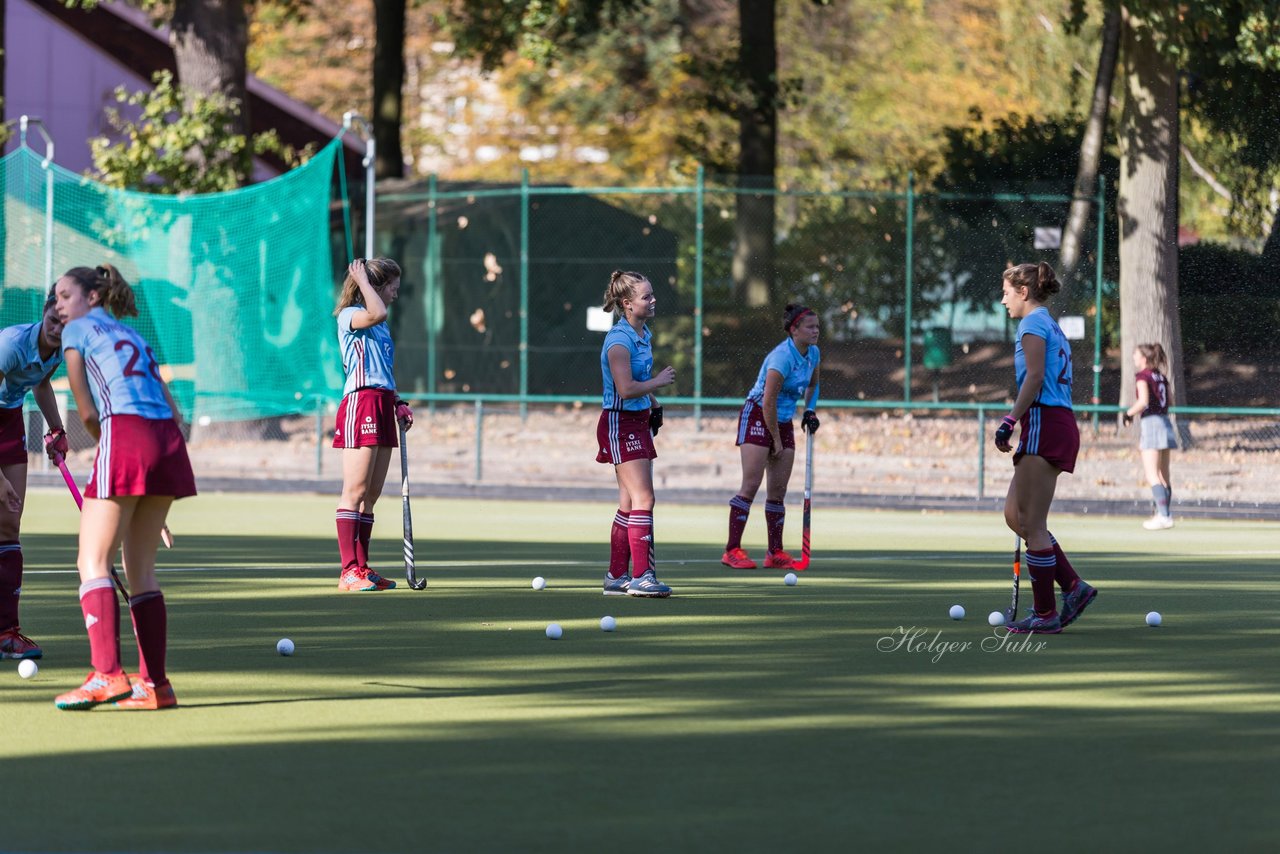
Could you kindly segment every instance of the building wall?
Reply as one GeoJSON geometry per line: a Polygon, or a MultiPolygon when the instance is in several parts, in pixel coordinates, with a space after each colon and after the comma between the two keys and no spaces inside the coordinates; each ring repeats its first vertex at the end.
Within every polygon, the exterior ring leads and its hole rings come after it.
{"type": "MultiPolygon", "coordinates": [[[[113,90],[123,84],[133,90],[149,88],[149,84],[75,34],[70,32],[25,0],[7,0],[5,36],[5,118],[14,122],[23,114],[40,118],[55,141],[55,162],[69,170],[83,172],[92,166],[88,140],[107,131],[104,109],[114,103],[113,90]]],[[[28,134],[28,145],[39,153],[44,149],[43,139],[35,132],[28,134]]],[[[16,136],[5,145],[6,154],[17,144],[16,136]]]]}

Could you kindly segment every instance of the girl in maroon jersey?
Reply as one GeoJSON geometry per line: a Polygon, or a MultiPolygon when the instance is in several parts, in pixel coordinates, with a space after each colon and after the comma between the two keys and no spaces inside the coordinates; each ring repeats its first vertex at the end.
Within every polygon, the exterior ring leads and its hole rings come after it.
{"type": "Polygon", "coordinates": [[[1123,415],[1125,426],[1131,424],[1135,416],[1140,416],[1140,451],[1146,476],[1155,502],[1155,514],[1142,524],[1147,530],[1161,530],[1173,527],[1171,512],[1170,451],[1177,448],[1176,436],[1169,417],[1169,387],[1164,372],[1168,363],[1165,352],[1160,343],[1139,344],[1132,355],[1136,370],[1136,401],[1123,415]]]}

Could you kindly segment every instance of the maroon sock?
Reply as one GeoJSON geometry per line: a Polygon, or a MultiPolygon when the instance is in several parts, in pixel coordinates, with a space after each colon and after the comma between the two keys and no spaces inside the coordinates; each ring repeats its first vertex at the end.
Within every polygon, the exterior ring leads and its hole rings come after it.
{"type": "Polygon", "coordinates": [[[617,579],[626,574],[628,561],[630,554],[628,527],[629,521],[629,511],[623,511],[619,509],[616,512],[611,529],[609,575],[617,579]]]}
{"type": "Polygon", "coordinates": [[[749,516],[752,504],[752,500],[736,494],[730,501],[728,538],[725,550],[727,552],[741,547],[741,541],[749,516]]]}
{"type": "Polygon", "coordinates": [[[110,578],[100,578],[85,583],[80,586],[80,600],[90,645],[92,665],[96,671],[107,674],[120,673],[119,629],[120,617],[116,595],[110,578]]]}
{"type": "Polygon", "coordinates": [[[157,686],[167,684],[165,665],[167,638],[167,614],[162,592],[158,590],[130,597],[129,605],[139,651],[140,675],[146,681],[157,686]]]}
{"type": "Polygon", "coordinates": [[[767,501],[765,505],[768,542],[768,549],[770,553],[783,551],[783,532],[785,520],[785,505],[781,502],[767,501]]]}
{"type": "Polygon", "coordinates": [[[374,520],[374,514],[369,513],[359,515],[359,529],[355,546],[356,552],[357,565],[367,567],[369,563],[369,547],[374,520]]]}
{"type": "Polygon", "coordinates": [[[653,520],[651,511],[640,511],[634,510],[629,514],[628,525],[628,538],[632,564],[632,576],[637,578],[653,567],[653,520]]]}
{"type": "Polygon", "coordinates": [[[338,543],[342,571],[361,565],[357,561],[357,545],[361,518],[361,514],[351,510],[337,509],[336,514],[336,523],[338,543]]]}
{"type": "Polygon", "coordinates": [[[1057,563],[1055,573],[1056,581],[1059,587],[1065,592],[1069,592],[1074,589],[1080,578],[1076,572],[1059,544],[1051,534],[1051,539],[1057,563]]]}
{"type": "Polygon", "coordinates": [[[20,543],[16,540],[0,542],[0,631],[19,627],[19,602],[23,573],[23,556],[20,543]]]}
{"type": "Polygon", "coordinates": [[[1049,616],[1056,612],[1056,596],[1054,586],[1057,562],[1053,549],[1039,551],[1028,549],[1026,553],[1026,561],[1032,584],[1035,613],[1041,616],[1049,616]]]}

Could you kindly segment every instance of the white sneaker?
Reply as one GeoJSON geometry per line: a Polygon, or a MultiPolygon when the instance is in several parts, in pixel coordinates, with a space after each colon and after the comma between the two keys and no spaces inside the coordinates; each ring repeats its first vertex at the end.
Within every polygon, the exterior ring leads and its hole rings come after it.
{"type": "Polygon", "coordinates": [[[1161,530],[1173,528],[1173,520],[1171,516],[1164,516],[1156,515],[1142,523],[1143,528],[1147,530],[1161,530]]]}

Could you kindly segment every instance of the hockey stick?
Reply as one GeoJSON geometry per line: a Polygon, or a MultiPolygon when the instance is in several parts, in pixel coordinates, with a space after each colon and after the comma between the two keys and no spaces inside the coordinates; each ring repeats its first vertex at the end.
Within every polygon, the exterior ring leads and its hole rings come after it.
{"type": "Polygon", "coordinates": [[[800,560],[793,562],[793,568],[800,571],[806,570],[810,563],[811,548],[810,542],[811,498],[813,479],[813,457],[815,440],[813,432],[806,430],[806,464],[804,494],[803,516],[802,551],[800,560]]]}
{"type": "MultiPolygon", "coordinates": [[[[83,498],[67,466],[63,457],[58,455],[55,461],[61,472],[65,482],[77,505],[78,509],[83,510],[83,498]]],[[[109,568],[112,579],[127,605],[130,601],[129,594],[112,563],[109,568]]]]}
{"type": "Polygon", "coordinates": [[[427,585],[427,580],[418,578],[415,571],[414,544],[410,503],[407,455],[405,429],[402,422],[399,429],[400,451],[402,482],[403,550],[407,583],[412,590],[423,590],[427,585]]]}
{"type": "Polygon", "coordinates": [[[1013,576],[1012,599],[1011,606],[1006,613],[1006,622],[1012,622],[1017,618],[1020,589],[1021,542],[1021,536],[1015,536],[1015,550],[1013,564],[1013,576]]]}

